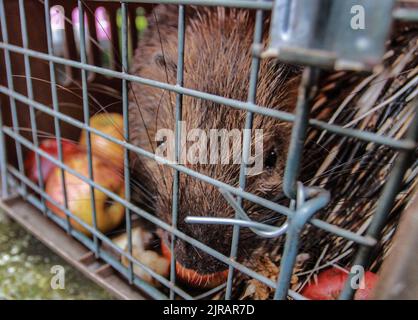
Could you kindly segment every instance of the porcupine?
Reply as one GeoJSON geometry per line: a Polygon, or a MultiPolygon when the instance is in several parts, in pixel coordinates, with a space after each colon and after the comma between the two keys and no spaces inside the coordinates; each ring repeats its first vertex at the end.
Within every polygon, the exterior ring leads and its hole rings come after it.
{"type": "MultiPolygon", "coordinates": [[[[247,100],[255,15],[245,10],[218,8],[187,7],[184,62],[184,87],[242,101],[247,100]]],[[[311,129],[305,149],[301,179],[307,184],[314,182],[330,190],[333,197],[327,208],[319,213],[318,217],[355,231],[367,221],[381,189],[386,174],[373,180],[363,172],[373,172],[377,175],[384,164],[388,166],[395,153],[385,148],[327,134],[318,141],[321,132],[311,129]],[[330,158],[332,148],[343,141],[345,145],[336,152],[327,171],[322,168],[323,161],[330,158]],[[369,199],[353,202],[367,191],[369,199]]],[[[234,218],[235,213],[216,187],[184,174],[180,174],[177,229],[228,256],[232,237],[232,227],[216,225],[192,225],[184,222],[186,215],[234,218]]],[[[142,77],[172,84],[176,84],[177,64],[177,6],[158,5],[149,17],[149,26],[138,44],[131,72],[142,77]]],[[[350,121],[358,115],[361,94],[380,80],[381,92],[374,98],[376,103],[384,100],[391,91],[395,91],[412,77],[409,73],[396,80],[389,67],[386,73],[375,74],[368,83],[353,94],[353,90],[368,79],[365,75],[343,72],[324,75],[312,112],[313,117],[329,120],[342,102],[352,100],[334,121],[350,121]]],[[[176,94],[150,86],[134,83],[129,94],[130,142],[154,152],[159,145],[154,139],[158,129],[174,129],[176,94]]],[[[252,128],[263,129],[263,150],[264,171],[254,176],[248,176],[246,190],[264,198],[288,205],[281,188],[292,124],[255,113],[252,128]]],[[[292,113],[296,102],[302,67],[286,65],[272,59],[262,59],[260,66],[255,104],[292,113]]],[[[158,217],[171,225],[173,170],[150,159],[134,157],[132,170],[138,181],[145,183],[152,197],[134,193],[134,199],[147,199],[158,217]]],[[[213,102],[184,95],[182,117],[186,132],[192,129],[243,129],[247,112],[220,105],[213,102]]],[[[262,273],[265,258],[275,266],[280,259],[284,239],[265,240],[254,235],[250,229],[242,228],[240,232],[238,260],[262,273]]],[[[308,254],[299,270],[305,271],[311,269],[322,253],[322,261],[329,261],[339,256],[346,247],[347,241],[312,227],[307,227],[302,237],[300,252],[308,254]],[[328,250],[322,251],[328,242],[328,250]]],[[[210,255],[176,237],[175,248],[176,259],[179,264],[202,275],[218,273],[227,269],[226,265],[210,255]]],[[[410,41],[418,39],[416,29],[403,29],[392,42],[393,54],[385,62],[387,67],[399,60],[401,55],[412,50],[412,58],[405,62],[402,71],[413,69],[416,52],[410,41]]],[[[188,168],[236,187],[238,187],[240,165],[186,164],[188,168]]],[[[252,220],[280,225],[286,219],[265,208],[245,200],[242,205],[252,220]]],[[[377,130],[389,113],[398,114],[391,105],[379,113],[366,128],[370,130],[377,130]]],[[[392,231],[402,206],[397,204],[388,232],[392,231]]],[[[348,264],[353,252],[349,252],[338,262],[342,265],[348,264]]],[[[268,16],[265,20],[263,44],[267,44],[268,16]]],[[[159,232],[167,245],[170,240],[167,232],[159,232]]],[[[384,251],[381,247],[376,264],[378,266],[384,251]]],[[[396,101],[403,102],[409,90],[396,101]]]]}

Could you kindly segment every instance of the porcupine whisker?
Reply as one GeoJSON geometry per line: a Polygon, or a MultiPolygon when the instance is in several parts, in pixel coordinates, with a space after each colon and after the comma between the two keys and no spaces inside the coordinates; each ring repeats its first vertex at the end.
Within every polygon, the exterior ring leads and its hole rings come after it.
{"type": "MultiPolygon", "coordinates": [[[[110,103],[102,107],[102,109],[97,111],[92,114],[92,116],[99,114],[102,110],[103,111],[107,113],[107,109],[114,106],[115,105],[121,104],[120,103],[119,101],[115,101],[117,102],[110,103]]],[[[112,117],[108,118],[111,119],[111,118],[112,117]]],[[[115,127],[116,129],[116,126],[115,127]]]]}
{"type": "MultiPolygon", "coordinates": [[[[99,109],[102,107],[100,103],[90,92],[94,92],[96,87],[101,89],[99,94],[110,96],[116,99],[121,100],[119,96],[115,94],[115,91],[111,87],[104,85],[95,83],[91,83],[89,86],[88,97],[96,104],[99,109]]],[[[70,77],[63,71],[59,69],[55,69],[58,73],[65,77],[65,79],[69,81],[75,85],[76,89],[82,91],[82,87],[77,81],[70,77]]],[[[82,96],[75,93],[74,87],[66,87],[56,83],[57,88],[69,92],[80,99],[82,102],[82,96]]],[[[39,81],[44,81],[48,83],[52,83],[50,81],[43,79],[36,79],[39,81]]],[[[45,61],[43,61],[44,64],[49,64],[45,61]]]]}
{"type": "Polygon", "coordinates": [[[194,246],[192,244],[192,246],[194,250],[200,258],[202,258],[201,254],[200,254],[198,249],[194,246]]]}
{"type": "Polygon", "coordinates": [[[115,100],[122,101],[122,99],[120,95],[120,92],[117,90],[104,84],[98,83],[94,83],[90,84],[89,90],[93,92],[95,92],[104,93],[106,96],[114,98],[115,100]]]}
{"type": "MultiPolygon", "coordinates": [[[[92,10],[85,1],[81,1],[86,8],[89,13],[92,14],[95,20],[100,27],[103,31],[109,41],[111,39],[110,38],[103,26],[92,10]]],[[[143,124],[148,136],[148,138],[150,145],[154,153],[154,150],[152,146],[152,141],[150,138],[147,126],[142,115],[142,112],[139,107],[138,103],[136,103],[137,109],[139,110],[143,124]]],[[[125,69],[116,61],[121,60],[117,49],[112,43],[114,55],[116,56],[115,63],[117,66],[118,64],[121,69],[125,69]]],[[[105,52],[104,51],[100,44],[95,41],[91,36],[89,36],[89,40],[95,45],[103,52],[105,52]]],[[[137,101],[136,95],[134,91],[131,86],[131,82],[127,83],[130,88],[130,92],[132,92],[134,97],[135,101],[137,101]]],[[[69,19],[66,17],[64,17],[66,21],[70,24],[74,26],[73,22],[69,19]]],[[[75,82],[74,83],[78,86],[80,85],[79,84],[75,82]]],[[[37,0],[43,3],[45,3],[41,0],[37,0]]],[[[129,70],[123,70],[123,71],[127,72],[129,70]]],[[[95,101],[94,96],[92,99],[95,101]]],[[[119,130],[121,129],[117,128],[115,129],[119,130]]],[[[113,121],[112,119],[109,120],[113,121]]]]}
{"type": "MultiPolygon", "coordinates": [[[[133,184],[134,187],[139,187],[142,191],[141,193],[145,194],[147,197],[152,198],[152,196],[150,192],[144,187],[138,183],[133,184]]],[[[66,87],[65,87],[58,84],[57,85],[58,88],[66,91],[81,99],[81,96],[77,95],[74,91],[66,87]]],[[[105,113],[107,113],[106,108],[113,104],[111,104],[106,106],[101,106],[100,103],[89,94],[90,98],[91,98],[97,103],[100,110],[98,111],[105,111],[105,113]]],[[[31,78],[34,80],[45,82],[50,84],[51,82],[47,80],[39,78],[33,77],[31,78]]],[[[113,119],[109,116],[109,120],[114,123],[113,119]]],[[[115,127],[119,132],[120,130],[121,129],[116,126],[115,127]]],[[[20,75],[13,75],[16,77],[23,77],[20,75]]],[[[55,137],[52,133],[49,137],[55,137]]],[[[72,81],[77,84],[74,80],[70,80],[72,81]]],[[[61,72],[63,71],[59,70],[57,71],[61,72]]],[[[69,139],[65,139],[69,141],[71,140],[69,139]]],[[[97,154],[97,152],[94,153],[97,154]]],[[[130,168],[129,165],[128,168],[130,168]]]]}
{"type": "MultiPolygon", "coordinates": [[[[269,224],[274,223],[280,220],[281,219],[283,219],[283,216],[277,214],[271,217],[267,217],[267,218],[260,221],[258,222],[265,223],[269,224]]],[[[272,212],[268,209],[265,209],[267,213],[268,212],[272,212]]],[[[339,174],[336,176],[344,176],[344,174],[339,174]]],[[[355,197],[358,199],[363,197],[357,196],[355,197]]],[[[348,200],[341,200],[341,202],[345,202],[348,200]]],[[[370,197],[364,197],[363,198],[367,199],[370,197]]],[[[352,170],[348,170],[349,173],[352,170]]],[[[334,203],[337,204],[338,202],[334,203]]],[[[261,212],[260,210],[257,211],[261,212]]],[[[285,199],[285,197],[282,198],[285,199]]]]}
{"type": "MultiPolygon", "coordinates": [[[[334,174],[335,174],[334,171],[338,170],[342,167],[352,164],[357,164],[359,160],[363,159],[367,159],[366,158],[373,155],[373,152],[371,151],[367,153],[351,160],[349,161],[345,161],[343,162],[342,160],[338,161],[342,163],[338,164],[340,165],[334,166],[328,170],[324,171],[321,175],[316,175],[310,179],[306,181],[308,183],[313,180],[325,178],[334,174]]],[[[304,169],[303,167],[302,172],[304,169]]]]}
{"type": "MultiPolygon", "coordinates": [[[[262,220],[259,222],[266,223],[273,223],[281,219],[276,215],[273,216],[262,220]]],[[[338,178],[339,176],[343,176],[347,173],[351,172],[352,170],[350,169],[348,169],[342,172],[340,171],[339,170],[338,174],[334,174],[333,177],[334,178],[338,178]]],[[[285,200],[286,198],[283,193],[279,195],[275,198],[271,201],[278,202],[281,200],[285,200]]],[[[326,177],[331,175],[333,173],[328,173],[325,175],[321,175],[321,177],[326,177]]],[[[268,212],[269,212],[269,209],[264,210],[268,212]]],[[[354,160],[353,163],[355,163],[354,160]]],[[[366,169],[368,168],[363,168],[366,169]]]]}
{"type": "MultiPolygon", "coordinates": [[[[144,186],[137,181],[132,176],[129,182],[130,186],[132,187],[134,191],[140,191],[143,196],[146,196],[150,201],[153,197],[153,194],[144,186]]],[[[119,170],[116,169],[114,170],[119,177],[123,179],[124,177],[124,173],[119,170]]]]}
{"type": "MultiPolygon", "coordinates": [[[[352,172],[352,168],[347,168],[349,169],[340,169],[337,174],[335,171],[337,170],[332,170],[331,172],[327,172],[315,177],[315,179],[325,179],[331,177],[334,179],[344,176],[347,174],[352,172]]],[[[366,163],[364,166],[363,164],[363,172],[366,172],[366,170],[368,167],[366,163]]],[[[358,172],[356,173],[362,172],[359,168],[356,172],[358,172]]],[[[311,179],[306,182],[308,182],[314,179],[311,179]]]]}
{"type": "MultiPolygon", "coordinates": [[[[339,171],[338,174],[328,173],[321,175],[320,178],[328,177],[332,175],[334,179],[338,178],[339,176],[343,176],[347,173],[351,172],[352,170],[350,169],[348,169],[343,172],[339,171]]],[[[275,216],[271,217],[261,221],[261,222],[266,223],[270,223],[275,222],[280,219],[279,217],[275,216]]],[[[283,195],[285,194],[280,194],[275,197],[277,198],[273,198],[272,201],[277,202],[282,201],[280,200],[284,200],[287,198],[283,195]]],[[[269,209],[266,209],[266,211],[269,211],[269,209]]],[[[364,168],[364,170],[366,169],[368,168],[364,168]]],[[[310,180],[306,181],[309,182],[309,181],[310,180]]]]}
{"type": "Polygon", "coordinates": [[[130,184],[138,189],[135,190],[140,190],[142,195],[147,197],[148,200],[152,200],[154,197],[154,195],[142,184],[134,178],[131,177],[130,182],[130,184]]]}
{"type": "MultiPolygon", "coordinates": [[[[106,114],[108,115],[107,108],[109,106],[103,106],[94,96],[89,93],[88,94],[89,98],[97,105],[98,109],[98,110],[96,113],[101,111],[106,114]]],[[[118,127],[115,123],[113,119],[113,118],[108,116],[108,119],[118,133],[122,136],[123,136],[123,129],[118,127]]],[[[72,79],[71,80],[76,86],[80,88],[80,90],[82,89],[81,85],[72,79]]],[[[81,96],[77,96],[82,99],[82,98],[81,96]]],[[[59,72],[62,72],[60,69],[59,72]]],[[[94,109],[94,104],[93,107],[94,109]]]]}
{"type": "MultiPolygon", "coordinates": [[[[59,84],[55,84],[59,90],[62,90],[70,93],[74,96],[78,98],[82,101],[82,96],[77,94],[76,94],[75,90],[72,90],[71,88],[63,86],[59,84]]],[[[97,105],[98,109],[107,113],[106,107],[103,107],[98,100],[94,98],[94,96],[89,93],[88,94],[90,99],[97,105]]],[[[31,76],[30,79],[46,83],[51,84],[51,81],[44,79],[31,76]]],[[[112,118],[110,116],[109,121],[114,125],[116,130],[120,131],[120,128],[116,127],[114,122],[112,118]]],[[[80,88],[80,90],[82,89],[80,85],[75,81],[74,80],[69,78],[70,80],[80,88]]],[[[23,75],[13,75],[13,77],[22,78],[27,78],[23,75]]],[[[57,69],[57,71],[64,74],[61,70],[57,69]]],[[[95,108],[96,106],[94,105],[89,105],[95,108]]],[[[122,132],[118,132],[121,134],[122,136],[122,132]]],[[[62,105],[62,103],[59,104],[62,105]]]]}
{"type": "MultiPolygon", "coordinates": [[[[115,94],[115,89],[112,88],[104,84],[96,83],[94,82],[89,84],[89,92],[97,92],[104,95],[112,98],[120,102],[122,101],[122,99],[119,94],[115,94]]],[[[82,91],[82,88],[79,86],[68,86],[64,88],[66,88],[71,90],[75,90],[82,91]]],[[[77,83],[76,80],[72,79],[72,78],[67,76],[67,80],[77,83]]],[[[61,74],[65,75],[63,71],[57,68],[57,72],[61,73],[61,74]]],[[[93,98],[94,102],[98,103],[98,100],[95,99],[94,95],[92,95],[92,100],[93,98]]]]}
{"type": "MultiPolygon", "coordinates": [[[[37,130],[37,133],[38,137],[49,138],[55,138],[55,135],[45,131],[39,130],[37,130]]],[[[18,129],[20,131],[32,132],[34,130],[30,127],[16,127],[16,129],[18,129]]],[[[77,142],[78,141],[67,138],[61,138],[61,140],[77,144],[77,142]]]]}
{"type": "MultiPolygon", "coordinates": [[[[152,141],[149,135],[148,129],[142,115],[142,111],[140,110],[136,95],[134,90],[132,90],[131,83],[129,82],[127,83],[130,88],[130,92],[132,92],[135,100],[137,108],[140,113],[143,124],[148,136],[149,143],[151,147],[153,152],[155,152],[152,145],[152,141]]],[[[108,39],[109,40],[111,39],[110,38],[106,31],[99,20],[98,19],[94,14],[92,10],[84,0],[82,0],[84,6],[86,6],[87,10],[93,15],[96,21],[108,39]]],[[[123,66],[117,63],[118,60],[121,60],[119,56],[119,54],[117,49],[113,44],[113,49],[114,53],[117,58],[115,62],[124,72],[128,72],[123,66]]],[[[167,74],[167,79],[168,79],[168,75],[167,74]]]]}
{"type": "MultiPolygon", "coordinates": [[[[82,100],[82,96],[81,95],[77,95],[74,90],[71,90],[71,89],[57,83],[56,82],[56,87],[60,90],[62,90],[70,93],[74,96],[82,100]]],[[[39,78],[32,76],[31,75],[30,79],[33,80],[46,83],[51,84],[52,82],[46,79],[39,78]]],[[[26,76],[24,75],[18,75],[14,74],[13,77],[20,78],[26,78],[26,76]]],[[[57,69],[58,72],[62,72],[61,70],[57,69]]]]}

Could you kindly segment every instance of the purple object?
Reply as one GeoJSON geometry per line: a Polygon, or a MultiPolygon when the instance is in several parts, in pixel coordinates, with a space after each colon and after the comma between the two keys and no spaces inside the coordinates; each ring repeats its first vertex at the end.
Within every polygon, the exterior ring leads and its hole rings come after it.
{"type": "MultiPolygon", "coordinates": [[[[109,19],[106,11],[104,7],[100,7],[96,9],[95,14],[95,22],[97,34],[97,37],[99,41],[105,41],[109,40],[111,32],[109,19]]],[[[74,26],[75,30],[79,30],[79,13],[78,8],[75,8],[72,13],[72,19],[74,26]]],[[[85,14],[85,24],[87,27],[87,17],[85,14]]]]}
{"type": "Polygon", "coordinates": [[[97,35],[99,41],[106,41],[110,40],[111,31],[109,17],[104,7],[100,7],[96,9],[95,14],[96,27],[97,35]]]}
{"type": "MultiPolygon", "coordinates": [[[[77,7],[73,9],[72,13],[72,17],[73,27],[77,29],[79,29],[79,11],[77,7]]],[[[86,29],[87,30],[88,23],[86,14],[85,13],[84,17],[86,29]]]]}

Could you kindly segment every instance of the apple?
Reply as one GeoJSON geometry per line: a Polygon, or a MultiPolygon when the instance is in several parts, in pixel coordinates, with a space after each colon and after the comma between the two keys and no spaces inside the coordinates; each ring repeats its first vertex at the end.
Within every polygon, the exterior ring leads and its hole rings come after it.
{"type": "MultiPolygon", "coordinates": [[[[39,178],[39,174],[37,169],[36,160],[36,155],[34,151],[30,151],[27,155],[24,163],[26,173],[28,178],[33,182],[38,183],[39,178]]],[[[39,147],[41,150],[58,159],[58,151],[56,139],[45,139],[40,142],[39,147]]],[[[64,161],[67,156],[71,155],[80,151],[77,145],[73,142],[66,140],[61,140],[62,150],[64,161]]],[[[44,181],[46,181],[55,165],[54,163],[45,158],[40,155],[41,173],[44,181]]]]}
{"type": "MultiPolygon", "coordinates": [[[[170,261],[166,258],[151,250],[146,250],[142,251],[137,246],[133,246],[132,254],[135,259],[139,262],[143,264],[158,274],[166,278],[169,276],[170,268],[170,261]]],[[[152,277],[152,276],[137,264],[133,264],[134,274],[143,280],[155,286],[160,286],[160,282],[152,277]]],[[[129,266],[129,260],[123,256],[122,259],[122,264],[127,267],[129,266]]],[[[126,253],[128,248],[125,248],[126,253]]]]}
{"type": "MultiPolygon", "coordinates": [[[[76,216],[91,226],[93,225],[93,219],[91,203],[91,193],[90,185],[65,170],[65,184],[67,193],[68,209],[76,216]]],[[[94,188],[97,228],[103,233],[109,232],[120,224],[124,218],[124,207],[121,203],[116,202],[101,191],[94,188]]],[[[124,198],[124,180],[115,168],[108,164],[93,156],[92,158],[94,181],[102,187],[124,198]]],[[[45,189],[47,194],[60,204],[64,205],[64,196],[63,185],[61,177],[61,171],[57,166],[51,173],[47,181],[45,189]]],[[[65,159],[65,164],[72,169],[84,176],[88,178],[88,161],[87,154],[83,152],[75,154],[65,159]]],[[[63,218],[67,215],[48,200],[47,201],[48,208],[57,215],[63,218]]],[[[70,219],[72,226],[77,230],[90,237],[90,232],[73,219],[70,219]]]]}
{"type": "MultiPolygon", "coordinates": [[[[166,257],[160,255],[155,251],[147,249],[153,241],[153,236],[151,232],[140,226],[132,227],[132,256],[139,262],[140,262],[158,274],[166,278],[169,276],[170,262],[166,257]]],[[[133,263],[133,269],[136,276],[149,283],[157,287],[160,287],[160,282],[152,277],[152,276],[137,264],[133,263]]],[[[126,252],[128,252],[128,235],[126,232],[118,236],[112,238],[113,243],[126,252]]],[[[122,255],[121,260],[122,264],[127,267],[129,266],[129,259],[122,255]]]]}
{"type": "MultiPolygon", "coordinates": [[[[204,289],[209,289],[214,288],[226,282],[228,274],[228,270],[222,271],[216,273],[210,274],[200,274],[194,270],[183,267],[179,262],[176,262],[176,278],[182,282],[186,284],[195,288],[204,289]]],[[[171,258],[171,252],[167,245],[161,239],[161,248],[163,256],[170,260],[171,258]]]]}
{"type": "MultiPolygon", "coordinates": [[[[132,238],[132,245],[142,251],[144,251],[151,247],[151,245],[154,241],[152,232],[143,227],[139,225],[132,228],[131,232],[132,238]]],[[[121,249],[125,250],[128,245],[128,234],[125,232],[117,236],[112,237],[112,242],[121,249]]]]}
{"type": "MultiPolygon", "coordinates": [[[[305,287],[301,293],[304,297],[314,300],[337,300],[348,278],[348,272],[337,268],[330,268],[321,272],[320,271],[316,282],[305,287]]],[[[364,280],[365,288],[357,290],[354,299],[357,300],[367,300],[372,298],[372,291],[376,284],[378,279],[377,275],[369,271],[364,273],[364,280]]]]}
{"type": "MultiPolygon", "coordinates": [[[[115,166],[119,168],[123,168],[124,162],[124,150],[122,146],[108,140],[96,134],[91,134],[91,145],[93,154],[109,161],[115,166]]],[[[108,135],[120,140],[124,140],[123,133],[123,128],[124,128],[122,115],[115,113],[99,113],[90,118],[90,126],[108,135]]],[[[85,149],[87,145],[87,131],[82,131],[79,143],[81,148],[85,149]]]]}

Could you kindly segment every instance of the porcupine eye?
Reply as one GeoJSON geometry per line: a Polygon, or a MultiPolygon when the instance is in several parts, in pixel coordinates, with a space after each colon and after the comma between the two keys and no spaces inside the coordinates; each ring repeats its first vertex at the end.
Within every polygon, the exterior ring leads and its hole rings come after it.
{"type": "Polygon", "coordinates": [[[273,147],[267,154],[264,164],[266,169],[268,170],[273,168],[276,166],[277,158],[277,153],[275,149],[273,147]]]}

